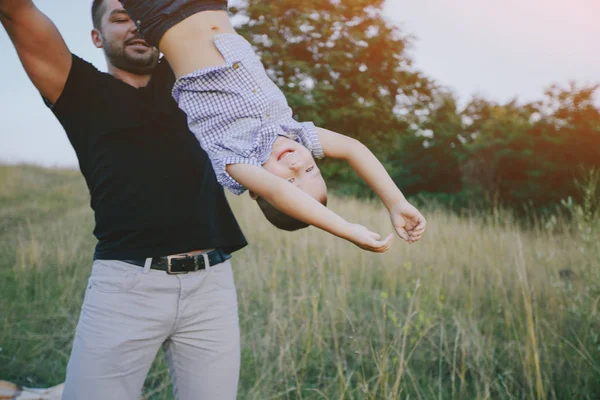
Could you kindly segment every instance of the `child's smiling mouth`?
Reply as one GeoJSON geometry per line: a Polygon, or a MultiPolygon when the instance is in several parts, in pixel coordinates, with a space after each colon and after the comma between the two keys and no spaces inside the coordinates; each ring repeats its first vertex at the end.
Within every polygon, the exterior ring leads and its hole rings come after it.
{"type": "Polygon", "coordinates": [[[279,156],[277,160],[279,161],[289,156],[295,152],[294,150],[290,149],[285,149],[279,156]]]}

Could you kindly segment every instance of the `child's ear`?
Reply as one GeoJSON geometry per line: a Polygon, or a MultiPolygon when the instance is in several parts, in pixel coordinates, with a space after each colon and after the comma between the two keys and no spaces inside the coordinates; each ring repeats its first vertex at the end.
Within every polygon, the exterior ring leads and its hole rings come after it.
{"type": "Polygon", "coordinates": [[[253,200],[257,200],[259,196],[255,193],[249,190],[249,194],[251,199],[253,200]]]}

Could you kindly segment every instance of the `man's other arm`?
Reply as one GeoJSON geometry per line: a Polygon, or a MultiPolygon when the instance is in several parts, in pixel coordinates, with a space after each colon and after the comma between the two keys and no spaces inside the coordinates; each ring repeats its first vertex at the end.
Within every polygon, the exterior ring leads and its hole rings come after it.
{"type": "Polygon", "coordinates": [[[57,101],[63,90],[71,67],[72,59],[71,53],[59,32],[51,20],[36,8],[32,1],[24,0],[0,0],[0,21],[6,30],[14,45],[22,64],[30,79],[41,94],[53,104],[57,101]]]}

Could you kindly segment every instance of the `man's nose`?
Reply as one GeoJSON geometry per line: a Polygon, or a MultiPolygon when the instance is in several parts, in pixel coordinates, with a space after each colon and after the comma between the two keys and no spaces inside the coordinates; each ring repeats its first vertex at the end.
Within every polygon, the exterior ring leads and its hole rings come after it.
{"type": "Polygon", "coordinates": [[[137,34],[139,31],[137,24],[136,25],[135,21],[132,21],[132,25],[130,29],[130,30],[132,33],[133,34],[137,34]]]}

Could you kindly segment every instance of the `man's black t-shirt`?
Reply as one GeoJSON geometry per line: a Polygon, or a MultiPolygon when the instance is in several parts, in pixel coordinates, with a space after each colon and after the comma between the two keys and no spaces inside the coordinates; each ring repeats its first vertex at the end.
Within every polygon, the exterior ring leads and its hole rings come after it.
{"type": "Polygon", "coordinates": [[[79,165],[91,195],[91,206],[95,213],[96,226],[94,232],[98,240],[94,257],[100,259],[130,259],[162,256],[195,250],[218,248],[231,252],[244,247],[247,243],[229,207],[222,188],[216,180],[210,161],[187,126],[187,119],[170,95],[175,78],[166,62],[159,63],[147,87],[137,89],[97,69],[77,56],[73,56],[73,63],[64,90],[51,109],[64,128],[79,160],[79,165]]]}

